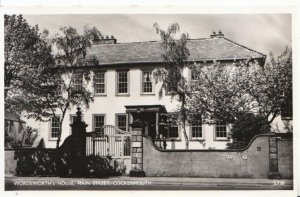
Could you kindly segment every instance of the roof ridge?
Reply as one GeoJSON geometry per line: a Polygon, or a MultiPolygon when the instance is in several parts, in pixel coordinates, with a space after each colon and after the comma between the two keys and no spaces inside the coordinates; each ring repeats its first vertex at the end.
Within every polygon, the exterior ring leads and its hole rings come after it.
{"type": "Polygon", "coordinates": [[[222,38],[234,44],[246,49],[259,54],[265,57],[266,59],[266,55],[262,53],[255,50],[249,48],[243,45],[233,41],[227,38],[224,37],[222,38]]]}

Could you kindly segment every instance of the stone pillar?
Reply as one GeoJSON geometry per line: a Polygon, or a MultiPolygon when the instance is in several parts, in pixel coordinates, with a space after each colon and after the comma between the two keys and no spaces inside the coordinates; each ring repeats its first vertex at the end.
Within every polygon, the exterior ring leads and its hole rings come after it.
{"type": "Polygon", "coordinates": [[[269,171],[268,178],[271,179],[279,179],[281,178],[280,174],[278,170],[278,152],[277,137],[273,136],[269,136],[269,171]]]}
{"type": "Polygon", "coordinates": [[[131,144],[132,150],[132,158],[130,176],[133,177],[144,177],[145,175],[144,171],[143,170],[143,141],[142,134],[144,126],[142,122],[140,120],[136,120],[131,124],[132,130],[132,146],[131,144]]]}
{"type": "Polygon", "coordinates": [[[86,129],[87,125],[86,123],[82,121],[82,113],[79,107],[76,109],[79,110],[75,113],[77,114],[75,121],[70,125],[72,128],[72,148],[71,152],[72,166],[72,176],[79,177],[83,176],[85,172],[85,168],[86,150],[86,129]]]}

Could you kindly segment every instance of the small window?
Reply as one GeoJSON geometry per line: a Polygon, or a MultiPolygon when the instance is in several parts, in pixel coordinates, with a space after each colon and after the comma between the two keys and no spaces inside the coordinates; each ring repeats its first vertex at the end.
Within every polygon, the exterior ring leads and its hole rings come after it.
{"type": "Polygon", "coordinates": [[[52,117],[51,120],[51,138],[57,138],[59,136],[60,128],[60,121],[59,123],[60,119],[60,116],[54,116],[56,117],[52,117]]]}
{"type": "Polygon", "coordinates": [[[216,125],[215,126],[215,133],[216,139],[227,139],[227,127],[226,123],[221,121],[217,121],[216,125]]]}
{"type": "Polygon", "coordinates": [[[179,136],[178,130],[178,126],[174,125],[172,125],[168,127],[167,134],[167,138],[170,139],[177,139],[179,136]]]}
{"type": "Polygon", "coordinates": [[[202,126],[202,122],[201,120],[193,123],[192,122],[191,129],[191,138],[194,139],[203,138],[202,126]]]}
{"type": "Polygon", "coordinates": [[[82,74],[78,73],[75,73],[73,77],[74,77],[74,88],[75,90],[79,90],[79,91],[83,89],[83,78],[82,74]]]}
{"type": "Polygon", "coordinates": [[[178,90],[177,82],[169,82],[167,86],[167,93],[171,93],[179,91],[178,90]]]}
{"type": "Polygon", "coordinates": [[[150,71],[143,71],[142,82],[142,92],[145,93],[151,93],[153,92],[152,83],[152,72],[150,71]]]}
{"type": "Polygon", "coordinates": [[[128,94],[128,71],[121,71],[117,72],[117,93],[120,94],[128,94]]]}
{"type": "Polygon", "coordinates": [[[105,72],[96,72],[94,76],[94,93],[97,94],[105,94],[105,72]]]}
{"type": "Polygon", "coordinates": [[[127,121],[126,114],[119,114],[117,115],[116,116],[116,126],[120,129],[124,131],[128,130],[126,129],[127,121]]]}
{"type": "Polygon", "coordinates": [[[94,115],[93,120],[94,131],[95,130],[99,130],[103,125],[104,127],[105,121],[105,115],[94,115]]]}

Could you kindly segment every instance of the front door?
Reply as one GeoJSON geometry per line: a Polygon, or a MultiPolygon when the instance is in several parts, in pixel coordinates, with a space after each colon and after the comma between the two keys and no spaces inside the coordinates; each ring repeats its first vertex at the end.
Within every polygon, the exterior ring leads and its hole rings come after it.
{"type": "Polygon", "coordinates": [[[144,122],[145,126],[143,134],[144,134],[151,137],[154,140],[156,137],[156,116],[155,112],[142,112],[144,113],[140,113],[140,119],[144,122]]]}

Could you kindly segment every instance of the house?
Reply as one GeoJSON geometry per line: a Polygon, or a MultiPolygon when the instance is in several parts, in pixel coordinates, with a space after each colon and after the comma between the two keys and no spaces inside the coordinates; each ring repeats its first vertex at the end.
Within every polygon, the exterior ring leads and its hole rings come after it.
{"type": "Polygon", "coordinates": [[[21,119],[17,114],[6,111],[5,114],[5,148],[11,148],[18,145],[21,145],[23,139],[23,135],[26,123],[26,122],[21,119]]]}
{"type": "MultiPolygon", "coordinates": [[[[163,53],[160,42],[155,41],[145,42],[117,43],[116,39],[112,37],[105,40],[100,43],[94,43],[87,54],[96,56],[99,62],[99,66],[79,68],[77,69],[90,69],[93,73],[93,80],[90,84],[89,88],[94,94],[94,100],[88,109],[83,109],[83,119],[88,124],[87,131],[93,131],[104,125],[113,125],[125,131],[131,131],[130,124],[135,117],[139,119],[145,123],[144,134],[148,135],[154,139],[159,136],[161,115],[165,113],[172,113],[176,108],[178,104],[177,99],[172,99],[169,93],[164,91],[164,96],[160,98],[159,95],[160,83],[155,83],[152,76],[152,72],[154,68],[162,65],[164,61],[161,54],[163,53]]],[[[250,59],[256,60],[259,64],[264,65],[266,56],[263,54],[236,43],[224,37],[221,32],[212,34],[210,38],[200,39],[188,39],[187,46],[191,52],[188,61],[195,62],[208,62],[218,61],[225,64],[250,59]]],[[[211,125],[206,124],[188,125],[186,129],[190,140],[189,149],[224,149],[229,140],[228,133],[230,126],[225,123],[217,122],[211,125]]],[[[59,128],[59,124],[56,118],[52,118],[52,121],[45,123],[39,123],[32,120],[28,120],[29,125],[40,130],[40,135],[44,136],[44,141],[47,148],[51,148],[55,147],[59,128]]],[[[166,135],[167,149],[185,149],[185,142],[181,127],[174,123],[168,127],[166,135]]],[[[76,113],[75,108],[68,112],[63,123],[62,141],[71,134],[71,128],[69,125],[72,123],[76,113]]],[[[191,70],[185,69],[183,74],[189,80],[192,75],[191,70]]],[[[82,77],[77,77],[75,86],[81,87],[83,81],[82,77]]]]}

